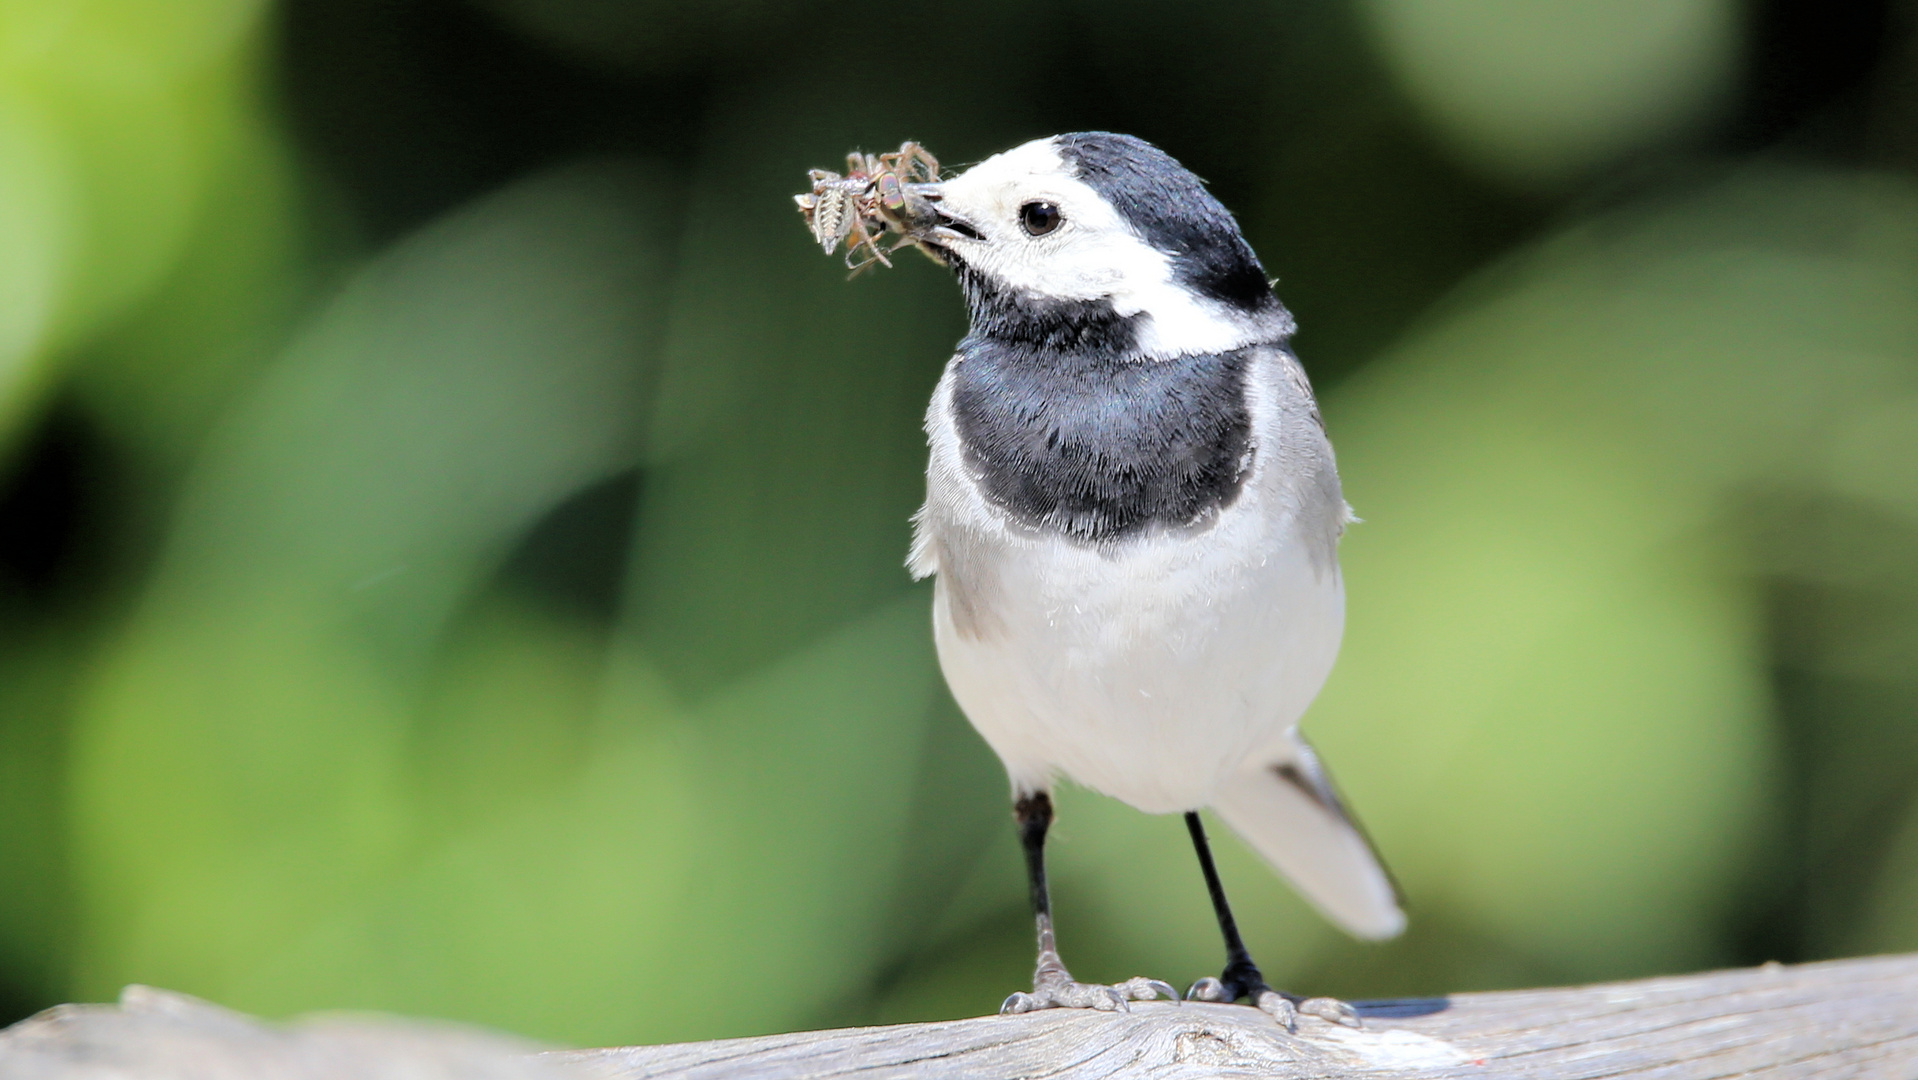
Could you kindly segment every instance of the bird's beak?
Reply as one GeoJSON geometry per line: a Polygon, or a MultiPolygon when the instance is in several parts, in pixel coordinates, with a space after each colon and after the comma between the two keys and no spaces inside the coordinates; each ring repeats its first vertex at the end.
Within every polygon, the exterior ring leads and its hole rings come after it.
{"type": "Polygon", "coordinates": [[[949,213],[942,205],[944,196],[942,184],[934,182],[896,185],[887,196],[884,187],[875,208],[879,221],[889,231],[897,233],[901,238],[901,246],[911,245],[941,264],[949,264],[952,256],[946,244],[958,238],[982,238],[977,230],[949,213]]]}
{"type": "Polygon", "coordinates": [[[900,234],[904,241],[918,247],[921,251],[940,263],[950,263],[952,254],[949,245],[956,241],[978,241],[984,239],[983,234],[944,204],[943,184],[937,183],[911,185],[902,213],[889,214],[891,224],[900,234]]]}
{"type": "Polygon", "coordinates": [[[984,240],[983,234],[966,220],[946,206],[944,201],[943,184],[918,185],[926,215],[921,228],[927,238],[937,241],[959,239],[984,240]]]}

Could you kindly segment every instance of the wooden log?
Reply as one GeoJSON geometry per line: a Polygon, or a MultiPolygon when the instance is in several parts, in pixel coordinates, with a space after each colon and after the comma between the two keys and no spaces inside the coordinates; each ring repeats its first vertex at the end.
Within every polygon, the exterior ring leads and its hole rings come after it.
{"type": "Polygon", "coordinates": [[[1069,1011],[655,1046],[534,1053],[501,1039],[443,1025],[317,1017],[286,1026],[265,1024],[180,995],[132,987],[119,1006],[62,1006],[0,1032],[0,1076],[10,1080],[151,1080],[228,1075],[270,1080],[329,1077],[469,1076],[507,1080],[593,1076],[602,1080],[864,1078],[1010,1077],[1082,1080],[1110,1077],[1321,1077],[1352,1074],[1376,1078],[1659,1078],[1918,1077],[1918,955],[1751,969],[1582,987],[1362,1003],[1365,1029],[1354,1031],[1304,1017],[1294,1034],[1249,1007],[1141,1002],[1125,1013],[1069,1011]]]}

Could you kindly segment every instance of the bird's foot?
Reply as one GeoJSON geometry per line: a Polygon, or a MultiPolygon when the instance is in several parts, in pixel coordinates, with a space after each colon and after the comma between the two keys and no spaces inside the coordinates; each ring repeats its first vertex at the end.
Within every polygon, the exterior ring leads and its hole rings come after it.
{"type": "Polygon", "coordinates": [[[1308,1015],[1351,1028],[1362,1028],[1363,1024],[1356,1010],[1348,1003],[1329,997],[1302,998],[1274,990],[1260,982],[1244,987],[1231,986],[1219,979],[1207,977],[1196,981],[1186,995],[1187,1000],[1229,1003],[1246,996],[1255,1007],[1270,1015],[1289,1031],[1296,1031],[1299,1015],[1308,1015]]]}
{"type": "Polygon", "coordinates": [[[1000,1011],[1003,1016],[1054,1008],[1088,1008],[1103,1011],[1129,1011],[1129,1002],[1167,998],[1176,1003],[1181,1000],[1174,986],[1160,980],[1138,977],[1116,985],[1086,984],[1073,981],[1062,967],[1055,970],[1042,970],[1035,980],[1033,993],[1017,992],[1005,999],[1000,1011]]]}

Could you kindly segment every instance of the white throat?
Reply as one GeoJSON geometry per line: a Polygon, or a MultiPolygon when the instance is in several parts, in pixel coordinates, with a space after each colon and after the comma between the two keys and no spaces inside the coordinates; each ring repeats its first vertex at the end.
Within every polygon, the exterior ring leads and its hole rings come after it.
{"type": "Polygon", "coordinates": [[[992,157],[943,185],[943,208],[978,229],[983,240],[955,240],[950,246],[970,267],[1003,288],[1039,298],[1078,301],[1108,300],[1120,316],[1138,317],[1138,348],[1145,355],[1165,358],[1227,352],[1252,344],[1270,342],[1290,332],[1289,318],[1252,316],[1195,292],[1178,280],[1173,254],[1156,249],[1093,188],[1078,178],[1051,139],[1037,140],[992,157]],[[1021,206],[1041,199],[1059,206],[1065,220],[1056,232],[1036,237],[1026,235],[1019,223],[1021,206]]]}

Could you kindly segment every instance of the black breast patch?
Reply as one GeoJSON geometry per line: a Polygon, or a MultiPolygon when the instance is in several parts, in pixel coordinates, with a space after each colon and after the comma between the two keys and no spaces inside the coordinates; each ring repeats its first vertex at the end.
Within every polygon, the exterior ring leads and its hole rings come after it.
{"type": "Polygon", "coordinates": [[[1111,353],[1040,350],[1022,343],[973,338],[963,343],[954,372],[953,417],[967,462],[990,499],[1026,525],[1055,530],[1077,539],[1099,541],[1125,537],[1153,525],[1184,526],[1230,504],[1238,496],[1247,467],[1251,432],[1244,385],[1250,360],[1247,351],[1159,360],[1113,357],[1111,353]]]}

